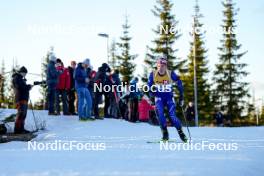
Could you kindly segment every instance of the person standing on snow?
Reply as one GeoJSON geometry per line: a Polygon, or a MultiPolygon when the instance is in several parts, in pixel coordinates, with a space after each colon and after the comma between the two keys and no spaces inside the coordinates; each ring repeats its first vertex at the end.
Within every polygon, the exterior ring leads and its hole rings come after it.
{"type": "Polygon", "coordinates": [[[56,93],[56,87],[58,82],[59,74],[60,76],[61,72],[57,71],[55,66],[56,60],[57,59],[54,55],[50,55],[49,58],[49,63],[47,67],[47,81],[48,90],[47,88],[48,94],[47,92],[48,100],[48,114],[51,115],[57,115],[57,113],[55,113],[55,107],[54,109],[56,93]]]}
{"type": "MultiPolygon", "coordinates": [[[[110,95],[110,103],[109,112],[111,117],[116,118],[120,118],[121,114],[119,106],[120,98],[120,93],[117,88],[114,88],[113,92],[110,95]]],[[[110,81],[111,79],[112,85],[120,86],[121,85],[121,81],[119,76],[119,72],[118,70],[114,70],[114,74],[113,72],[109,77],[110,81]]]]}
{"type": "Polygon", "coordinates": [[[172,124],[177,130],[180,137],[183,142],[187,142],[187,138],[184,133],[182,129],[182,126],[180,121],[177,117],[175,113],[176,109],[176,106],[173,100],[173,93],[172,82],[176,82],[180,94],[179,99],[179,105],[182,107],[184,103],[183,100],[183,87],[182,82],[179,78],[174,71],[171,71],[167,69],[167,59],[163,57],[162,57],[157,60],[157,70],[151,73],[148,80],[148,85],[151,89],[153,85],[157,89],[152,91],[154,92],[149,92],[155,96],[155,104],[159,121],[160,126],[162,133],[162,140],[165,141],[169,140],[169,134],[168,134],[166,118],[164,115],[164,108],[167,107],[170,118],[172,124]]]}
{"type": "Polygon", "coordinates": [[[187,107],[186,108],[185,112],[186,114],[187,119],[189,122],[193,122],[195,118],[195,111],[194,107],[193,102],[189,102],[187,107]]]}
{"type": "Polygon", "coordinates": [[[138,111],[138,106],[139,100],[141,96],[141,92],[139,90],[137,85],[139,80],[136,76],[135,78],[133,78],[130,82],[131,92],[129,94],[129,113],[128,120],[132,122],[136,122],[138,119],[139,121],[138,114],[139,116],[138,111]]]}
{"type": "Polygon", "coordinates": [[[215,118],[217,127],[223,127],[224,125],[223,120],[224,122],[224,116],[222,111],[220,109],[219,111],[215,113],[215,118]]]}
{"type": "MultiPolygon", "coordinates": [[[[94,113],[96,119],[99,119],[110,118],[109,110],[110,104],[110,96],[111,92],[107,92],[103,91],[101,92],[95,89],[94,91],[95,95],[94,113]],[[104,117],[100,117],[99,114],[99,106],[100,102],[102,99],[102,95],[104,95],[104,117]]],[[[104,63],[103,63],[101,67],[99,67],[95,77],[94,80],[96,85],[102,85],[102,87],[107,86],[107,85],[111,87],[112,83],[109,77],[111,72],[111,69],[108,64],[104,63]]]]}
{"type": "Polygon", "coordinates": [[[76,68],[76,63],[75,61],[71,61],[71,66],[68,67],[69,72],[70,76],[70,89],[67,93],[68,101],[69,109],[69,113],[72,115],[77,115],[77,114],[75,110],[75,102],[76,98],[75,83],[73,75],[74,75],[74,72],[76,68]]]}
{"type": "Polygon", "coordinates": [[[74,73],[75,85],[78,97],[78,111],[79,119],[80,121],[95,120],[91,117],[92,103],[92,99],[90,93],[88,89],[89,79],[87,75],[86,69],[89,64],[85,60],[83,63],[79,63],[74,73]]]}
{"type": "Polygon", "coordinates": [[[95,98],[94,91],[94,80],[96,75],[96,71],[94,70],[93,69],[93,65],[92,67],[91,62],[89,58],[88,58],[83,62],[87,63],[87,70],[86,68],[87,77],[89,78],[89,82],[87,87],[90,93],[92,100],[92,105],[91,116],[94,117],[94,108],[95,100],[94,96],[95,98]]]}
{"type": "Polygon", "coordinates": [[[67,91],[71,90],[70,89],[70,74],[68,69],[64,67],[64,65],[62,61],[58,58],[55,65],[57,70],[61,73],[58,79],[58,82],[56,88],[56,111],[59,116],[60,114],[60,96],[61,96],[63,107],[63,115],[70,115],[69,113],[67,97],[67,91]]]}
{"type": "Polygon", "coordinates": [[[29,131],[24,128],[25,121],[27,113],[29,96],[29,92],[33,86],[26,84],[26,80],[25,77],[27,73],[27,69],[24,66],[20,68],[18,72],[15,72],[12,76],[12,86],[14,90],[15,96],[16,105],[17,109],[17,113],[16,118],[14,132],[16,134],[22,134],[29,133],[29,131]]]}

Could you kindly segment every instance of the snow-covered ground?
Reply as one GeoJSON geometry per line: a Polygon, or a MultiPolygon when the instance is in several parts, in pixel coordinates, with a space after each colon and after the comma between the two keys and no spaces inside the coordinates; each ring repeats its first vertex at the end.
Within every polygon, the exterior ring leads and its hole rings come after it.
{"type": "MultiPolygon", "coordinates": [[[[79,122],[76,116],[47,116],[47,111],[35,111],[35,115],[46,120],[47,130],[41,131],[35,141],[38,146],[40,146],[39,150],[28,149],[29,142],[13,142],[0,144],[0,176],[10,175],[11,176],[17,175],[22,176],[53,176],[57,175],[66,176],[77,176],[81,175],[88,176],[100,175],[111,176],[137,176],[141,175],[156,176],[191,175],[245,175],[263,175],[264,171],[263,163],[264,151],[264,127],[226,128],[190,128],[193,141],[193,144],[201,143],[214,145],[218,144],[235,145],[232,149],[238,150],[209,150],[209,147],[202,150],[179,150],[175,149],[175,145],[182,145],[182,143],[169,143],[170,150],[160,150],[160,143],[154,144],[148,144],[147,141],[155,141],[160,139],[160,131],[158,127],[151,126],[145,123],[130,123],[125,121],[112,119],[99,120],[91,122],[79,122]],[[93,148],[94,150],[79,150],[75,147],[72,151],[66,150],[40,150],[42,146],[46,146],[45,144],[57,142],[67,144],[71,142],[94,145],[99,145],[103,144],[106,150],[96,150],[97,148],[93,148]]],[[[28,111],[27,128],[32,128],[34,125],[31,111],[28,111]]],[[[179,141],[178,136],[174,128],[169,128],[170,137],[179,141]]],[[[14,111],[9,109],[0,115],[3,116],[14,111]]]]}

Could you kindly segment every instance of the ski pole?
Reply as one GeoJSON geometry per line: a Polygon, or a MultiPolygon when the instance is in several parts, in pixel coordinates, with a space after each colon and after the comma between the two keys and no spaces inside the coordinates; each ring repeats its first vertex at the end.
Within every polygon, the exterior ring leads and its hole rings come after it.
{"type": "Polygon", "coordinates": [[[32,103],[31,98],[30,100],[31,108],[34,121],[36,129],[37,132],[38,130],[36,119],[34,112],[33,104],[32,103]]]}
{"type": "Polygon", "coordinates": [[[191,136],[188,123],[186,119],[186,118],[183,107],[181,107],[182,112],[185,122],[187,129],[190,141],[191,143],[191,136]]]}

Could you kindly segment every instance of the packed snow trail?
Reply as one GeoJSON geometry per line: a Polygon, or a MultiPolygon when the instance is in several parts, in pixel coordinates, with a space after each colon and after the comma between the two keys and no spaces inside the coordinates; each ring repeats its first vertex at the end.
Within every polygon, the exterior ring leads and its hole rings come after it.
{"type": "MultiPolygon", "coordinates": [[[[264,169],[262,165],[264,153],[264,127],[223,128],[195,127],[190,128],[192,136],[193,143],[198,143],[203,141],[207,141],[214,144],[221,143],[237,143],[238,147],[236,151],[226,151],[206,150],[202,151],[190,150],[189,151],[183,150],[160,150],[160,144],[148,144],[147,141],[160,139],[161,135],[159,127],[155,127],[145,123],[130,123],[122,120],[110,119],[98,120],[91,122],[79,122],[77,116],[47,116],[47,111],[35,111],[35,115],[46,120],[47,128],[45,131],[41,131],[36,139],[36,143],[51,143],[55,141],[74,141],[105,144],[105,150],[90,151],[84,150],[73,150],[69,151],[61,150],[54,151],[50,150],[34,151],[28,149],[28,143],[24,142],[13,142],[0,144],[0,176],[18,175],[21,176],[52,176],[56,175],[67,176],[77,176],[82,175],[86,176],[103,175],[123,176],[140,175],[152,176],[193,175],[217,175],[221,176],[226,175],[238,176],[243,175],[263,175],[264,169]]],[[[170,138],[181,142],[174,128],[169,128],[170,138]]],[[[29,110],[26,125],[27,128],[34,126],[32,115],[29,110]]],[[[13,112],[15,110],[6,110],[6,114],[13,112]]]]}

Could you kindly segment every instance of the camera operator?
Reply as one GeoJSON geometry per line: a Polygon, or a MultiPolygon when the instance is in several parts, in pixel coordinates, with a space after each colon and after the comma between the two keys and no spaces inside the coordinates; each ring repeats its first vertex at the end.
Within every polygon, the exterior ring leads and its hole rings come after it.
{"type": "Polygon", "coordinates": [[[18,72],[15,72],[12,76],[12,85],[14,90],[15,96],[15,100],[17,111],[16,119],[15,124],[14,133],[18,134],[22,134],[29,133],[29,131],[24,128],[25,121],[27,113],[29,96],[29,91],[31,90],[32,86],[33,85],[30,85],[26,84],[26,80],[25,77],[27,73],[27,70],[24,66],[20,68],[18,72]]]}

